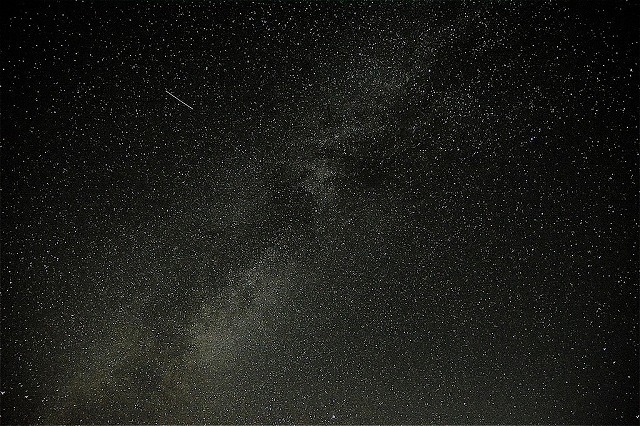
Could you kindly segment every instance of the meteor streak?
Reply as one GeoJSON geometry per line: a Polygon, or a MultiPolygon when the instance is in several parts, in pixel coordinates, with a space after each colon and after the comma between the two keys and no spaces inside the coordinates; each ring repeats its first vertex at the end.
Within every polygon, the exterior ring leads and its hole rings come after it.
{"type": "Polygon", "coordinates": [[[184,105],[193,110],[193,107],[192,107],[167,90],[165,88],[165,92],[171,96],[184,105]]]}

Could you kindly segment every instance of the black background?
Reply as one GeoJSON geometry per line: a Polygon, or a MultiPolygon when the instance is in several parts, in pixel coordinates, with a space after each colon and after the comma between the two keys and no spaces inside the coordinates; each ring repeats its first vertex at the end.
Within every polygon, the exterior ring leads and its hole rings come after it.
{"type": "Polygon", "coordinates": [[[17,423],[638,423],[638,2],[367,2],[276,3],[60,2],[2,2],[2,423],[17,423]],[[169,90],[193,109],[166,94],[169,90]]]}

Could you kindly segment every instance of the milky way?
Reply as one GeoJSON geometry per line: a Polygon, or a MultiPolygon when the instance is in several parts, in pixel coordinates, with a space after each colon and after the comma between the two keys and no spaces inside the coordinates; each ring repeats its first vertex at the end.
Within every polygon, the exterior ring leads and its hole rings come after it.
{"type": "Polygon", "coordinates": [[[419,424],[630,424],[638,420],[638,4],[613,2],[336,2],[306,3],[33,2],[4,5],[2,33],[2,424],[249,424],[254,423],[419,424]]]}

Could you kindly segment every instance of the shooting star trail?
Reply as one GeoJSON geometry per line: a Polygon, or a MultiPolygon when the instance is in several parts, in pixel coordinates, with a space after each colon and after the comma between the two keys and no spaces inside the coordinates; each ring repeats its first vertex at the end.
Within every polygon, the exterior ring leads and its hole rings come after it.
{"type": "Polygon", "coordinates": [[[194,108],[189,105],[180,99],[176,96],[171,93],[167,90],[165,88],[165,92],[171,96],[184,105],[193,110],[194,108]]]}

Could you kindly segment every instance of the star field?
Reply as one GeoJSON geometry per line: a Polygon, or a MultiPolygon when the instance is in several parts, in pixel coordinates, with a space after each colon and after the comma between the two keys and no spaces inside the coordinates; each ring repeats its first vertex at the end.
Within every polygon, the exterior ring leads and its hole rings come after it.
{"type": "Polygon", "coordinates": [[[8,2],[2,12],[1,240],[2,340],[2,424],[508,424],[637,424],[639,415],[638,312],[638,2],[573,2],[8,2]]]}

